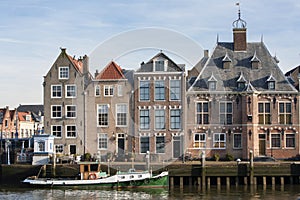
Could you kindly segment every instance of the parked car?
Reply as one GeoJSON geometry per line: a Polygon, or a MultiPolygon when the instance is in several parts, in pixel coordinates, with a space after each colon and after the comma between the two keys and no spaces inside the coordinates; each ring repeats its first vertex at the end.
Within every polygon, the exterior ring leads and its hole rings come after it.
{"type": "Polygon", "coordinates": [[[275,158],[267,156],[260,156],[258,157],[254,157],[253,161],[256,162],[274,162],[277,160],[275,158]]]}

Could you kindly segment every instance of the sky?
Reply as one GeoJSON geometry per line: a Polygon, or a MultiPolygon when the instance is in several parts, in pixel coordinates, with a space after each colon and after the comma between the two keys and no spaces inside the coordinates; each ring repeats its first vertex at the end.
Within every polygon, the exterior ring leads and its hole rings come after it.
{"type": "MultiPolygon", "coordinates": [[[[21,104],[43,104],[43,78],[49,70],[59,54],[61,47],[67,48],[67,54],[78,56],[88,55],[91,59],[90,71],[93,75],[96,69],[100,71],[109,61],[114,60],[123,68],[138,68],[141,61],[147,61],[161,50],[177,62],[184,63],[189,69],[202,55],[201,49],[207,49],[211,52],[215,46],[217,39],[222,42],[232,42],[232,22],[237,19],[238,7],[235,0],[171,0],[131,0],[127,1],[85,0],[48,0],[0,0],[0,108],[8,106],[12,109],[21,104]],[[155,30],[154,35],[145,35],[149,30],[155,30]],[[137,43],[144,40],[143,44],[137,43]]],[[[284,73],[300,64],[300,11],[300,0],[240,0],[241,18],[247,22],[247,42],[258,42],[263,40],[272,55],[280,60],[279,66],[284,73]]]]}

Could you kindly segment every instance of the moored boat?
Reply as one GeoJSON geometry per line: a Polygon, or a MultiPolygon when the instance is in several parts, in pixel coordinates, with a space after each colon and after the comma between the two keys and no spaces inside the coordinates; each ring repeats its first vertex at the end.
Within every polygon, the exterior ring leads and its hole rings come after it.
{"type": "Polygon", "coordinates": [[[118,171],[116,174],[111,176],[105,172],[100,172],[100,165],[98,164],[80,163],[80,177],[74,178],[49,178],[29,177],[25,179],[22,183],[38,187],[84,187],[91,186],[100,187],[123,188],[129,188],[146,187],[150,188],[163,187],[168,187],[168,172],[164,171],[154,177],[149,171],[136,171],[132,169],[127,172],[122,172],[118,171]]]}

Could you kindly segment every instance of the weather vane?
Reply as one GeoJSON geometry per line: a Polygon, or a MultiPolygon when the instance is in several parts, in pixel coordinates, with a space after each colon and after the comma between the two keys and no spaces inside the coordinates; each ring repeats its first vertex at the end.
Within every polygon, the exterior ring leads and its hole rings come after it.
{"type": "Polygon", "coordinates": [[[246,23],[247,25],[246,21],[242,20],[241,18],[240,3],[238,2],[237,1],[236,6],[238,6],[238,19],[234,21],[232,25],[233,25],[234,28],[246,28],[246,23]]]}

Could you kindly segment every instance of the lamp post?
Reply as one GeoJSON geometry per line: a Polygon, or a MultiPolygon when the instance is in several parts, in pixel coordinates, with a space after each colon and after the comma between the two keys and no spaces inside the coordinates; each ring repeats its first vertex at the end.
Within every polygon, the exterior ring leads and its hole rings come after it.
{"type": "Polygon", "coordinates": [[[9,147],[11,143],[9,140],[6,140],[6,144],[5,142],[6,146],[7,158],[7,165],[10,165],[10,156],[9,147]]]}

